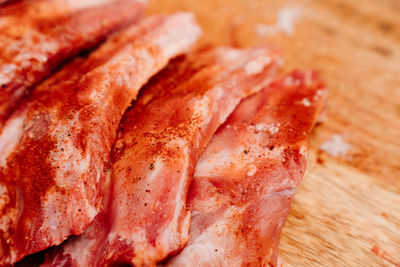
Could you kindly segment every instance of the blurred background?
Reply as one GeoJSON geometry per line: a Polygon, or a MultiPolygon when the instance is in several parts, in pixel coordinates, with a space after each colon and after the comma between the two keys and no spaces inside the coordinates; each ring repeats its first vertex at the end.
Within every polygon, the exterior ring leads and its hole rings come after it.
{"type": "Polygon", "coordinates": [[[365,0],[361,1],[333,0],[284,1],[278,0],[152,0],[149,5],[148,14],[165,13],[181,10],[193,11],[203,27],[204,35],[199,45],[215,44],[242,47],[259,44],[270,43],[281,48],[285,61],[285,70],[313,68],[319,71],[325,79],[329,92],[325,118],[322,124],[315,129],[310,141],[311,149],[309,156],[307,172],[295,198],[281,241],[281,256],[287,266],[400,266],[400,0],[365,0]]]}

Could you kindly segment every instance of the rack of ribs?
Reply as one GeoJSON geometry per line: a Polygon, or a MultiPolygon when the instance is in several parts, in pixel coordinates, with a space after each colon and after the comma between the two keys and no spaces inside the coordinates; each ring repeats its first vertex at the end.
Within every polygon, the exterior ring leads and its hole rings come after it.
{"type": "Polygon", "coordinates": [[[0,225],[0,265],[12,264],[27,255],[61,243],[69,236],[81,234],[95,217],[103,204],[101,190],[104,184],[104,169],[114,142],[120,119],[142,86],[174,57],[189,50],[199,37],[201,32],[192,15],[187,13],[179,13],[174,15],[149,17],[112,37],[85,59],[77,59],[35,88],[29,97],[21,103],[5,124],[0,137],[0,211],[2,215],[0,225]]]}
{"type": "Polygon", "coordinates": [[[291,200],[304,174],[309,134],[315,123],[324,101],[324,86],[315,72],[308,71],[304,72],[294,72],[280,79],[257,94],[245,99],[217,132],[198,161],[188,195],[188,205],[192,212],[189,240],[185,248],[176,256],[166,262],[165,266],[277,266],[279,240],[281,231],[289,211],[291,200]]]}
{"type": "Polygon", "coordinates": [[[71,239],[50,254],[46,266],[107,266],[116,263],[126,263],[138,266],[152,266],[183,247],[187,240],[191,215],[186,206],[186,196],[197,160],[214,133],[234,109],[241,99],[260,90],[271,82],[276,75],[281,61],[279,54],[273,49],[268,47],[260,47],[241,50],[225,47],[204,49],[177,59],[164,70],[153,78],[142,90],[138,100],[124,116],[121,122],[119,135],[111,156],[112,167],[110,173],[109,189],[104,191],[108,198],[108,203],[103,211],[80,237],[71,239]]]}
{"type": "Polygon", "coordinates": [[[20,0],[2,5],[0,9],[0,132],[3,123],[23,97],[29,93],[31,88],[57,68],[68,59],[82,51],[90,49],[97,45],[111,33],[138,20],[142,15],[144,8],[144,2],[137,0],[104,0],[97,3],[90,1],[86,4],[80,0],[44,0],[26,1],[20,0]]]}

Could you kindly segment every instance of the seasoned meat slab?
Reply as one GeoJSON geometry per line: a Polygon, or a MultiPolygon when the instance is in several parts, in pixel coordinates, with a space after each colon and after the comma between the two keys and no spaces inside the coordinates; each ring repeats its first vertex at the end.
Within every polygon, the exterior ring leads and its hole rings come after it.
{"type": "Polygon", "coordinates": [[[149,78],[165,66],[171,58],[188,51],[198,38],[201,32],[192,15],[187,13],[179,13],[174,15],[150,17],[114,36],[86,59],[79,59],[69,64],[59,72],[38,86],[5,123],[0,139],[0,265],[13,263],[27,255],[60,243],[72,234],[79,235],[96,216],[102,205],[102,193],[105,163],[108,159],[121,117],[142,86],[147,82],[149,78]]]}
{"type": "Polygon", "coordinates": [[[188,204],[192,212],[192,218],[188,243],[181,253],[167,261],[166,266],[277,266],[279,241],[281,231],[289,211],[291,201],[305,171],[308,138],[322,107],[325,93],[323,84],[316,74],[310,71],[294,72],[277,81],[257,94],[243,100],[224,125],[220,127],[198,162],[188,196],[188,204]]]}
{"type": "Polygon", "coordinates": [[[108,196],[108,204],[103,211],[80,237],[70,240],[50,256],[49,265],[58,266],[107,266],[116,263],[126,263],[138,266],[152,266],[174,252],[183,247],[187,240],[190,222],[190,214],[186,206],[186,196],[197,160],[214,133],[234,109],[241,99],[260,90],[271,82],[275,76],[281,61],[276,51],[268,47],[259,47],[242,50],[224,47],[201,50],[176,60],[150,82],[142,91],[138,100],[124,116],[120,126],[120,133],[112,154],[112,167],[110,174],[109,188],[105,192],[108,196]]]}
{"type": "Polygon", "coordinates": [[[5,120],[10,114],[20,100],[29,92],[32,87],[49,74],[67,59],[98,44],[111,33],[139,19],[143,12],[145,2],[137,0],[118,0],[114,1],[108,0],[96,1],[68,0],[43,0],[25,1],[21,0],[2,5],[0,9],[0,131],[5,120]]]}

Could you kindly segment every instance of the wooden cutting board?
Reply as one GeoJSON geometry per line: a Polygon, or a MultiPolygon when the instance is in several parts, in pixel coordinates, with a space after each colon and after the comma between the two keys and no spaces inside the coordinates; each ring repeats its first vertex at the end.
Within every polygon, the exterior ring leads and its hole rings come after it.
{"type": "Polygon", "coordinates": [[[166,13],[182,10],[189,10],[195,13],[204,30],[204,36],[199,45],[213,44],[243,47],[257,44],[272,43],[281,47],[286,63],[284,70],[312,68],[319,70],[325,79],[330,92],[326,110],[327,116],[323,124],[316,128],[310,140],[311,150],[309,155],[307,172],[294,200],[290,214],[282,235],[280,253],[287,266],[400,266],[400,0],[310,0],[306,1],[256,0],[152,0],[147,13],[166,13]],[[322,144],[332,139],[337,134],[344,144],[337,146],[343,150],[339,156],[332,156],[320,150],[322,144]],[[293,29],[289,26],[294,18],[293,29]]]}

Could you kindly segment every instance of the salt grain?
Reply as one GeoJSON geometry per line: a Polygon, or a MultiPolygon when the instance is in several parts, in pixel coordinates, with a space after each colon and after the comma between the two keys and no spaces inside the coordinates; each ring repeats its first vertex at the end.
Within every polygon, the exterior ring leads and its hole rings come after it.
{"type": "Polygon", "coordinates": [[[303,98],[302,100],[302,104],[307,107],[311,106],[311,105],[310,101],[306,98],[303,98]]]}
{"type": "Polygon", "coordinates": [[[331,156],[335,157],[344,156],[348,153],[349,148],[352,146],[345,141],[343,136],[339,134],[334,134],[330,139],[325,141],[321,146],[320,149],[325,152],[331,156]]]}
{"type": "Polygon", "coordinates": [[[256,173],[257,169],[257,168],[253,163],[250,167],[249,171],[247,172],[247,176],[252,176],[256,173]]]}
{"type": "Polygon", "coordinates": [[[257,35],[262,36],[267,36],[276,34],[280,32],[281,32],[287,35],[292,35],[294,32],[294,22],[300,18],[301,14],[300,10],[296,8],[289,7],[285,7],[280,10],[277,16],[277,20],[275,24],[270,25],[262,24],[257,24],[255,27],[255,31],[257,35]]]}

